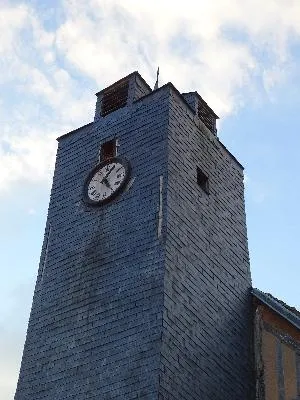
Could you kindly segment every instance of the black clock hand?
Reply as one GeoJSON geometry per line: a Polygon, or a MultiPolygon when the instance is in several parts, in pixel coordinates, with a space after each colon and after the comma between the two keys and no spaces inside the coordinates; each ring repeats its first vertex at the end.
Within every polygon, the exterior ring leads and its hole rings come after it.
{"type": "Polygon", "coordinates": [[[103,183],[109,188],[112,189],[112,188],[107,178],[108,174],[106,177],[106,178],[103,179],[102,182],[103,183]]]}
{"type": "Polygon", "coordinates": [[[110,169],[105,178],[107,181],[107,178],[114,169],[115,167],[115,165],[112,165],[114,166],[110,169]]]}
{"type": "Polygon", "coordinates": [[[108,172],[105,176],[101,181],[100,183],[103,183],[106,179],[107,181],[107,178],[113,170],[115,167],[115,165],[113,165],[113,166],[108,172]]]}

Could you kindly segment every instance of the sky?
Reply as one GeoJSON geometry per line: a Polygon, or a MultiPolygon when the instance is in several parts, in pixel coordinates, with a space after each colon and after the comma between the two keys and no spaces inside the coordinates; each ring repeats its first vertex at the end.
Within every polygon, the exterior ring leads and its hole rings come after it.
{"type": "Polygon", "coordinates": [[[137,69],[150,85],[154,86],[158,64],[160,68],[160,85],[170,81],[182,92],[197,90],[220,117],[218,128],[219,138],[245,167],[245,186],[248,235],[253,285],[300,309],[298,252],[300,221],[299,213],[300,197],[299,177],[300,117],[300,0],[187,0],[183,2],[166,0],[44,0],[11,1],[0,0],[0,248],[1,254],[0,311],[0,400],[11,400],[15,392],[43,237],[57,145],[56,137],[93,120],[95,106],[96,92],[137,69]]]}

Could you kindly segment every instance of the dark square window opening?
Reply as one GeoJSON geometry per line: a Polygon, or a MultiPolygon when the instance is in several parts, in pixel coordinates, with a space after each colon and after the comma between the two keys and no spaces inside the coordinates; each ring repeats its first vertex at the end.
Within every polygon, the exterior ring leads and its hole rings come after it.
{"type": "Polygon", "coordinates": [[[107,160],[116,156],[117,154],[117,146],[116,139],[113,139],[102,144],[100,152],[100,160],[103,161],[107,160]]]}
{"type": "Polygon", "coordinates": [[[197,167],[197,182],[200,187],[205,191],[205,193],[209,194],[209,183],[208,176],[203,173],[199,167],[197,167]]]}

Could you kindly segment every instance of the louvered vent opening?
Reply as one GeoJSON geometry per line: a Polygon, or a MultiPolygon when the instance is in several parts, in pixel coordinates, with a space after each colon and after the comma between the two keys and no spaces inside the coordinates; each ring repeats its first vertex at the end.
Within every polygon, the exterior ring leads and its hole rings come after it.
{"type": "Polygon", "coordinates": [[[210,129],[214,134],[216,131],[216,117],[212,111],[208,106],[203,100],[199,100],[198,107],[198,115],[199,117],[209,130],[210,129]]]}
{"type": "Polygon", "coordinates": [[[130,81],[126,80],[115,85],[111,88],[106,89],[103,93],[101,109],[101,115],[104,116],[122,107],[126,106],[127,102],[128,94],[129,82],[130,81]]]}

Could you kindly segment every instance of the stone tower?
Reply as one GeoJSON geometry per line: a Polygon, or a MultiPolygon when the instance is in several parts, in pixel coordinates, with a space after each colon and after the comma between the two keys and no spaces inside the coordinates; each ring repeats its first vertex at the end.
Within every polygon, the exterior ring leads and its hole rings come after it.
{"type": "Polygon", "coordinates": [[[243,168],[218,139],[216,129],[216,115],[197,92],[181,94],[171,83],[153,91],[138,73],[134,72],[98,93],[94,121],[59,138],[56,165],[41,258],[15,400],[109,399],[190,400],[247,400],[252,398],[252,381],[250,277],[243,190],[243,168]]]}

